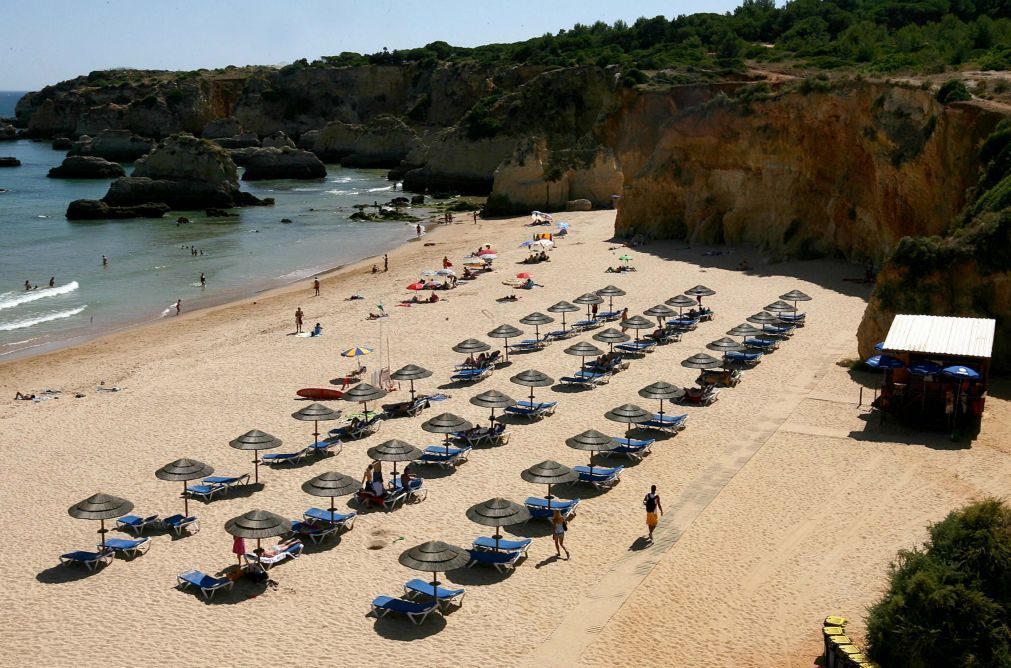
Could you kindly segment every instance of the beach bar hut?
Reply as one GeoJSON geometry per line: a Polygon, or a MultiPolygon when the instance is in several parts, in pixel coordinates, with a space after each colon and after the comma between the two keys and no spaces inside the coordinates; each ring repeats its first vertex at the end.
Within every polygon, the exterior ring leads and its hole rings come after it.
{"type": "Polygon", "coordinates": [[[898,368],[887,374],[877,401],[878,407],[898,413],[908,422],[929,426],[945,425],[953,430],[968,419],[982,417],[995,332],[995,319],[897,314],[880,349],[881,353],[905,362],[905,368],[898,368]]]}

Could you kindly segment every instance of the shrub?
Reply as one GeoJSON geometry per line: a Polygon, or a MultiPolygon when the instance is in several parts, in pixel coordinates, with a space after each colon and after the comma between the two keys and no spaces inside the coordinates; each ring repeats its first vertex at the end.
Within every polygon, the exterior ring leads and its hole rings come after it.
{"type": "Polygon", "coordinates": [[[963,101],[971,99],[971,95],[962,81],[957,79],[950,79],[941,86],[936,95],[936,99],[943,104],[947,104],[956,101],[963,101]]]}
{"type": "Polygon", "coordinates": [[[871,608],[868,620],[869,655],[883,665],[922,667],[940,665],[956,667],[1010,666],[1011,660],[1011,508],[998,499],[985,499],[953,512],[929,529],[929,538],[922,548],[901,551],[891,568],[889,588],[881,600],[871,608]]]}

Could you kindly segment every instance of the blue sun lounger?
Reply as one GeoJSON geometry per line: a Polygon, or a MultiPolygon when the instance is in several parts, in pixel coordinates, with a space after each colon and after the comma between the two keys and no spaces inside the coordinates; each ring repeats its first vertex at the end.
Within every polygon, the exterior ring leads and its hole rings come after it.
{"type": "Polygon", "coordinates": [[[609,322],[618,320],[621,316],[621,311],[606,311],[600,312],[596,316],[598,320],[609,322]]]}
{"type": "Polygon", "coordinates": [[[795,330],[795,325],[790,324],[782,326],[776,326],[767,324],[762,327],[762,333],[766,335],[785,337],[789,337],[793,335],[795,330]]]}
{"type": "Polygon", "coordinates": [[[762,351],[754,351],[750,352],[740,351],[727,351],[725,354],[725,358],[729,361],[740,363],[752,367],[758,364],[764,354],[762,351]]]}
{"type": "MultiPolygon", "coordinates": [[[[419,502],[427,498],[427,488],[424,487],[424,479],[415,476],[410,483],[410,488],[406,497],[403,501],[404,502],[412,498],[419,502]]],[[[391,478],[390,483],[391,491],[395,494],[403,490],[400,479],[400,476],[395,474],[391,478]]]]}
{"type": "Polygon", "coordinates": [[[791,314],[785,313],[781,313],[776,316],[782,321],[798,326],[804,326],[806,317],[806,313],[795,313],[791,314]]]}
{"type": "Polygon", "coordinates": [[[385,596],[380,596],[372,601],[372,611],[378,619],[392,612],[406,615],[413,624],[421,624],[429,614],[435,611],[437,606],[434,600],[421,603],[385,596]]]}
{"type": "Polygon", "coordinates": [[[358,422],[354,427],[350,424],[329,431],[328,434],[331,438],[340,439],[344,438],[359,439],[372,434],[378,431],[382,422],[381,414],[377,414],[366,420],[358,422]]]}
{"type": "Polygon", "coordinates": [[[191,533],[196,533],[200,529],[197,517],[193,516],[185,516],[181,514],[176,514],[162,520],[162,524],[166,529],[174,532],[177,536],[181,536],[185,530],[189,529],[191,533]]]}
{"type": "Polygon", "coordinates": [[[432,584],[421,579],[416,578],[411,580],[404,584],[404,592],[406,597],[413,600],[422,597],[428,599],[433,599],[437,598],[443,609],[448,609],[451,605],[461,606],[466,592],[464,588],[454,589],[447,588],[440,586],[433,586],[432,584]]]}
{"type": "Polygon", "coordinates": [[[501,572],[508,570],[514,570],[517,561],[524,556],[522,552],[501,552],[470,549],[469,552],[471,560],[467,565],[469,568],[479,564],[481,565],[492,566],[501,572]]]}
{"type": "Polygon", "coordinates": [[[632,354],[643,354],[653,352],[657,345],[656,341],[648,340],[640,340],[637,342],[634,341],[615,345],[614,347],[622,352],[632,354]]]}
{"type": "Polygon", "coordinates": [[[329,440],[315,442],[308,447],[309,453],[318,456],[328,453],[336,455],[342,453],[342,442],[338,439],[327,439],[329,440]]]}
{"type": "Polygon", "coordinates": [[[602,455],[606,457],[612,454],[617,454],[624,455],[637,460],[640,460],[651,451],[651,446],[655,443],[655,439],[646,439],[642,440],[638,439],[616,438],[611,439],[618,447],[612,450],[606,451],[602,451],[602,455]]]}
{"type": "Polygon", "coordinates": [[[185,490],[187,495],[194,497],[201,498],[206,501],[212,500],[214,494],[228,489],[226,485],[212,484],[195,484],[186,486],[185,490]]]}
{"type": "Polygon", "coordinates": [[[159,516],[157,514],[145,517],[134,515],[128,515],[117,519],[116,524],[117,528],[127,531],[139,536],[147,527],[160,525],[159,516]]]}
{"type": "Polygon", "coordinates": [[[66,566],[77,565],[83,565],[90,571],[94,571],[101,565],[110,562],[114,557],[114,552],[110,550],[92,552],[80,550],[61,555],[59,559],[61,564],[66,566]]]}
{"type": "Polygon", "coordinates": [[[475,549],[502,552],[518,552],[526,555],[528,549],[532,542],[532,539],[515,540],[499,539],[497,546],[494,537],[479,537],[474,540],[472,544],[475,549]]]}
{"type": "Polygon", "coordinates": [[[528,352],[541,350],[545,348],[550,342],[545,339],[527,339],[521,341],[518,343],[508,346],[508,349],[512,352],[528,352]]]}
{"type": "Polygon", "coordinates": [[[779,348],[779,340],[771,337],[753,336],[744,338],[744,345],[751,348],[759,349],[765,352],[773,351],[779,348]]]}
{"type": "Polygon", "coordinates": [[[569,326],[575,331],[580,332],[591,330],[602,326],[602,321],[595,319],[591,319],[587,320],[581,320],[573,323],[569,326]]]}
{"type": "Polygon", "coordinates": [[[565,330],[557,330],[545,333],[542,338],[548,342],[567,339],[575,336],[578,332],[571,329],[565,330]]]}
{"type": "Polygon", "coordinates": [[[198,588],[203,596],[208,599],[212,599],[214,595],[218,590],[225,589],[231,589],[233,585],[233,581],[226,578],[216,578],[197,570],[190,570],[177,576],[177,587],[184,590],[191,586],[198,588]]]}
{"type": "Polygon", "coordinates": [[[558,402],[539,402],[519,401],[516,405],[507,407],[503,412],[524,417],[531,421],[551,415],[555,412],[558,402]]]}
{"type": "Polygon", "coordinates": [[[346,530],[351,530],[358,513],[353,511],[345,514],[334,512],[333,514],[328,510],[319,509],[314,507],[309,509],[303,513],[303,518],[306,520],[331,523],[341,529],[346,530]]]}
{"type": "Polygon", "coordinates": [[[451,382],[476,382],[484,379],[492,375],[493,371],[492,367],[483,367],[479,368],[467,368],[459,370],[451,376],[451,382]]]}
{"type": "Polygon", "coordinates": [[[291,522],[291,532],[302,536],[307,537],[314,543],[320,543],[330,536],[335,534],[341,529],[338,525],[325,522],[308,521],[293,519],[291,522]]]}
{"type": "Polygon", "coordinates": [[[249,473],[236,476],[210,476],[202,480],[202,483],[214,485],[222,485],[226,487],[231,487],[248,484],[249,478],[249,473]]]}
{"type": "Polygon", "coordinates": [[[644,428],[657,430],[675,434],[685,428],[685,424],[688,418],[687,414],[678,415],[674,416],[668,415],[653,414],[653,418],[646,422],[635,424],[639,428],[644,428]]]}
{"type": "MultiPolygon", "coordinates": [[[[151,541],[150,537],[135,539],[118,539],[114,538],[106,540],[105,547],[117,554],[130,558],[136,557],[146,553],[150,547],[151,541]]],[[[97,549],[101,550],[102,546],[98,544],[97,549]]]]}
{"type": "Polygon", "coordinates": [[[573,514],[580,501],[579,499],[566,500],[552,499],[549,506],[549,500],[539,497],[528,497],[525,502],[525,506],[531,514],[532,519],[549,519],[553,516],[553,511],[558,510],[562,512],[563,517],[567,518],[573,514]]]}
{"type": "Polygon", "coordinates": [[[301,555],[304,545],[300,542],[295,542],[286,546],[281,550],[273,554],[257,554],[253,552],[247,552],[242,556],[247,565],[252,566],[258,566],[265,571],[271,567],[290,558],[293,559],[301,555]]]}
{"type": "Polygon", "coordinates": [[[310,454],[310,449],[307,447],[293,453],[269,453],[262,455],[262,461],[267,464],[294,464],[302,460],[310,454]]]}
{"type": "Polygon", "coordinates": [[[469,445],[462,448],[455,448],[451,447],[447,449],[445,446],[430,445],[426,447],[424,453],[419,459],[414,462],[418,464],[432,464],[447,468],[459,465],[468,459],[468,456],[472,449],[469,445]]]}
{"type": "Polygon", "coordinates": [[[559,381],[566,384],[577,385],[593,388],[592,387],[608,383],[610,378],[610,374],[606,373],[581,370],[570,376],[560,378],[559,381]]]}
{"type": "Polygon", "coordinates": [[[620,481],[620,476],[624,469],[623,465],[611,468],[601,467],[573,466],[573,470],[579,474],[579,481],[591,484],[598,489],[605,490],[612,488],[620,481]]]}

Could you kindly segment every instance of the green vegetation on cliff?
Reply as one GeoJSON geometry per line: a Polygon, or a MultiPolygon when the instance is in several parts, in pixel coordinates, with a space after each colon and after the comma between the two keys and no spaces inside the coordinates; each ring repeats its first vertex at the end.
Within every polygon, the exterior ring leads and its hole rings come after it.
{"type": "Polygon", "coordinates": [[[926,667],[943,665],[955,668],[1011,666],[1011,508],[999,500],[987,499],[953,512],[929,529],[929,539],[922,549],[902,550],[891,570],[889,590],[870,611],[868,622],[869,654],[884,666],[926,667]]]}

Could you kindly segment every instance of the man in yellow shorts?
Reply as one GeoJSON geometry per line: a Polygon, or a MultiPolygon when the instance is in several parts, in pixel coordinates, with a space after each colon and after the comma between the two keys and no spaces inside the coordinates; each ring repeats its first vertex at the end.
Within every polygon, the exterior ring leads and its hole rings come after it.
{"type": "Polygon", "coordinates": [[[644,497],[643,502],[647,513],[646,520],[649,533],[649,539],[652,543],[654,530],[658,524],[659,518],[663,513],[662,505],[658,494],[656,485],[652,485],[649,493],[644,497]]]}

